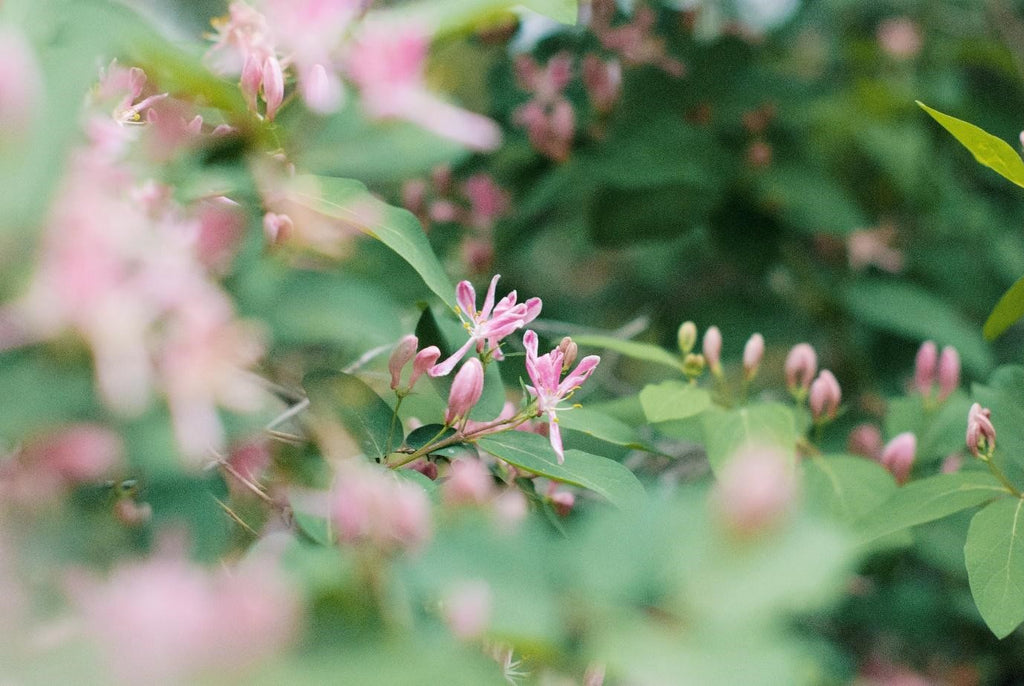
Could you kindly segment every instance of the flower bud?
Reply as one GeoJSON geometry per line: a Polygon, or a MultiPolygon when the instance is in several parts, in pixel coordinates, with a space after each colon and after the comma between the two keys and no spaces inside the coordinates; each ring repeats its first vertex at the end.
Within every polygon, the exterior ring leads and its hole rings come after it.
{"type": "Polygon", "coordinates": [[[689,378],[694,379],[702,374],[706,365],[704,356],[699,354],[689,353],[684,358],[682,368],[685,375],[689,378]]]}
{"type": "Polygon", "coordinates": [[[982,457],[982,452],[986,455],[991,455],[995,448],[996,435],[994,427],[991,421],[991,411],[987,408],[982,408],[979,403],[974,403],[969,410],[966,435],[966,444],[971,453],[976,457],[982,457]]]}
{"type": "Polygon", "coordinates": [[[810,387],[809,400],[810,409],[815,422],[819,423],[834,419],[841,401],[841,389],[834,375],[828,370],[822,370],[810,387]]]}
{"type": "Polygon", "coordinates": [[[720,359],[722,344],[722,336],[720,331],[717,326],[711,326],[706,331],[703,337],[702,344],[702,350],[704,358],[712,373],[717,376],[721,375],[721,368],[720,359]]]}
{"type": "Polygon", "coordinates": [[[273,244],[277,244],[288,239],[294,229],[292,219],[286,214],[277,214],[272,212],[268,212],[264,215],[263,222],[264,234],[269,243],[273,244]]]}
{"type": "Polygon", "coordinates": [[[284,78],[281,65],[276,57],[270,57],[263,63],[262,78],[263,97],[266,103],[266,118],[272,121],[284,98],[284,78]]]}
{"type": "Polygon", "coordinates": [[[790,351],[787,356],[784,367],[785,375],[788,389],[792,392],[807,393],[817,371],[817,356],[813,347],[807,343],[797,343],[790,351]]]}
{"type": "Polygon", "coordinates": [[[681,352],[684,356],[688,355],[692,351],[697,339],[697,326],[691,321],[686,321],[679,327],[677,335],[678,345],[681,352]]]}
{"type": "Polygon", "coordinates": [[[396,345],[389,359],[388,366],[391,377],[391,381],[390,386],[392,390],[396,390],[400,384],[402,371],[406,364],[415,357],[418,344],[418,338],[414,335],[410,334],[402,338],[396,345]]]}
{"type": "Polygon", "coordinates": [[[549,496],[549,499],[555,512],[562,517],[567,517],[571,512],[575,504],[575,498],[574,494],[568,491],[556,491],[549,496]]]}
{"type": "Polygon", "coordinates": [[[743,537],[755,535],[769,529],[778,522],[791,506],[797,491],[797,481],[795,471],[786,457],[773,448],[751,445],[743,448],[726,462],[719,474],[719,478],[712,493],[710,502],[716,513],[731,532],[743,537]]]}
{"type": "Polygon", "coordinates": [[[411,391],[419,377],[435,365],[441,354],[440,349],[436,346],[430,346],[418,352],[413,361],[412,371],[407,389],[411,391]]]}
{"type": "Polygon", "coordinates": [[[480,505],[486,502],[491,496],[494,485],[493,477],[484,463],[477,459],[461,459],[451,462],[449,474],[442,487],[442,496],[445,503],[452,505],[480,505]]]}
{"type": "Polygon", "coordinates": [[[764,354],[765,341],[761,334],[755,332],[748,340],[745,346],[743,356],[743,364],[746,380],[752,380],[756,375],[764,354]]]}
{"type": "Polygon", "coordinates": [[[938,353],[936,344],[930,340],[924,342],[920,347],[916,356],[915,364],[914,387],[916,391],[927,397],[931,394],[933,384],[935,380],[938,353]]]}
{"type": "Polygon", "coordinates": [[[479,358],[473,357],[464,363],[455,376],[452,383],[445,419],[446,425],[453,425],[457,420],[467,417],[469,413],[481,396],[484,382],[484,371],[479,358]]]}
{"type": "Polygon", "coordinates": [[[902,485],[908,478],[916,456],[917,441],[915,435],[911,432],[905,432],[896,436],[885,445],[880,458],[881,463],[895,478],[897,482],[902,485]]]}
{"type": "Polygon", "coordinates": [[[484,580],[459,582],[446,596],[443,606],[444,617],[453,634],[461,640],[470,640],[481,636],[486,630],[491,620],[493,597],[490,587],[484,580]]]}
{"type": "Polygon", "coordinates": [[[858,425],[850,432],[847,442],[847,448],[850,453],[862,456],[871,459],[880,459],[882,447],[882,436],[879,428],[872,424],[864,423],[858,425]]]}
{"type": "Polygon", "coordinates": [[[562,353],[563,357],[562,368],[563,373],[567,372],[574,364],[578,356],[578,345],[568,336],[563,338],[557,347],[557,350],[562,353]]]}
{"type": "Polygon", "coordinates": [[[438,469],[435,463],[425,459],[421,459],[409,465],[409,468],[419,472],[432,481],[437,479],[438,473],[438,469]]]}
{"type": "Polygon", "coordinates": [[[939,388],[938,401],[942,402],[958,388],[960,381],[960,374],[961,368],[959,355],[956,349],[951,346],[945,346],[942,351],[938,361],[938,382],[939,388]]]}

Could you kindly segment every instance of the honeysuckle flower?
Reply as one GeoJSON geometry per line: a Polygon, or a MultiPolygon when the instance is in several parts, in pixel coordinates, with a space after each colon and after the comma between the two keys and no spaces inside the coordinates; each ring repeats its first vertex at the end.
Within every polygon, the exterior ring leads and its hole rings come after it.
{"type": "Polygon", "coordinates": [[[392,390],[396,390],[400,384],[402,371],[406,364],[415,357],[418,345],[418,338],[414,335],[410,334],[402,338],[396,345],[388,361],[388,367],[391,378],[390,387],[392,390]]]}
{"type": "Polygon", "coordinates": [[[778,523],[791,508],[798,492],[798,482],[796,473],[790,461],[774,447],[751,444],[740,448],[724,465],[710,497],[710,503],[716,515],[730,532],[742,538],[752,537],[768,530],[778,523]]]}
{"type": "Polygon", "coordinates": [[[937,400],[941,402],[948,398],[959,386],[961,369],[960,358],[957,350],[951,346],[945,346],[941,352],[938,363],[938,382],[939,390],[937,400]]]}
{"type": "Polygon", "coordinates": [[[445,418],[445,425],[453,425],[461,419],[466,418],[481,396],[484,382],[484,373],[482,364],[478,358],[474,357],[466,361],[455,376],[451,386],[445,418]]]}
{"type": "Polygon", "coordinates": [[[482,309],[476,310],[476,291],[469,281],[461,281],[456,288],[457,311],[471,337],[466,343],[447,359],[431,368],[429,374],[434,377],[447,375],[472,347],[476,347],[477,352],[497,360],[504,359],[499,345],[501,340],[532,321],[539,315],[542,304],[540,298],[533,298],[518,304],[516,291],[511,292],[495,304],[495,291],[500,275],[495,275],[491,280],[482,309]]]}
{"type": "Polygon", "coordinates": [[[760,333],[755,333],[750,337],[745,345],[743,357],[743,363],[745,378],[749,380],[753,379],[756,375],[764,355],[765,342],[763,337],[760,333]]]}
{"type": "Polygon", "coordinates": [[[538,356],[538,338],[534,331],[528,329],[523,339],[526,350],[526,368],[533,385],[526,386],[527,391],[537,399],[537,416],[546,414],[549,421],[549,440],[561,464],[564,460],[564,452],[558,422],[557,414],[559,403],[571,397],[575,390],[583,384],[600,362],[600,356],[591,355],[582,359],[577,366],[562,379],[564,354],[557,348],[542,356],[538,356]]]}
{"type": "Polygon", "coordinates": [[[791,392],[807,392],[817,372],[817,355],[813,347],[807,343],[799,343],[794,346],[787,355],[784,368],[787,385],[791,392]]]}
{"type": "Polygon", "coordinates": [[[711,326],[706,331],[702,340],[702,353],[712,373],[717,376],[721,375],[720,355],[723,342],[721,332],[717,326],[711,326]]]}
{"type": "Polygon", "coordinates": [[[882,448],[882,434],[877,426],[867,423],[862,423],[853,428],[847,438],[847,448],[850,453],[862,456],[871,459],[879,459],[882,448]]]}
{"type": "Polygon", "coordinates": [[[809,404],[813,419],[819,423],[834,419],[841,401],[841,387],[833,374],[828,370],[822,370],[811,385],[809,395],[809,404]]]}
{"type": "Polygon", "coordinates": [[[898,484],[904,484],[908,478],[916,456],[917,441],[915,435],[911,432],[905,432],[898,435],[888,442],[883,449],[880,458],[881,463],[895,478],[898,484]]]}
{"type": "Polygon", "coordinates": [[[916,355],[915,362],[914,388],[924,396],[930,396],[936,375],[938,359],[938,350],[936,344],[932,341],[928,340],[921,345],[916,355]]]}

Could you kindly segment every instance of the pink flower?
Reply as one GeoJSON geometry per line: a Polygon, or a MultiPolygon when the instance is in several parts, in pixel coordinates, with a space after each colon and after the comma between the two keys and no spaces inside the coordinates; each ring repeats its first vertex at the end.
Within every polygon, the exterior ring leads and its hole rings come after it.
{"type": "Polygon", "coordinates": [[[490,472],[484,463],[477,459],[461,459],[452,461],[449,474],[442,487],[442,496],[445,502],[452,505],[468,504],[475,505],[482,505],[490,498],[494,490],[494,480],[490,472]]]}
{"type": "Polygon", "coordinates": [[[27,133],[40,102],[42,87],[42,75],[31,46],[21,33],[6,27],[0,30],[0,90],[3,94],[0,104],[0,142],[12,142],[27,133]]]}
{"type": "Polygon", "coordinates": [[[834,375],[828,370],[822,370],[810,387],[809,404],[815,422],[830,421],[835,418],[841,399],[841,389],[834,375]]]}
{"type": "Polygon", "coordinates": [[[858,455],[871,459],[878,459],[881,453],[882,447],[882,436],[879,428],[872,424],[867,423],[863,423],[856,426],[850,433],[847,440],[847,445],[849,452],[858,455]]]}
{"type": "Polygon", "coordinates": [[[991,412],[988,408],[984,408],[978,403],[974,403],[969,410],[967,423],[966,444],[971,453],[976,457],[981,457],[983,453],[990,454],[995,450],[996,433],[991,420],[991,412]]]}
{"type": "Polygon", "coordinates": [[[904,17],[896,17],[887,19],[880,23],[876,32],[876,37],[882,50],[891,57],[897,60],[906,60],[915,57],[921,50],[923,43],[923,38],[918,24],[910,18],[904,17]]]}
{"type": "Polygon", "coordinates": [[[888,442],[883,449],[880,458],[881,464],[892,473],[898,483],[902,485],[908,478],[916,456],[917,442],[915,435],[911,432],[905,432],[898,435],[888,442]]]}
{"type": "Polygon", "coordinates": [[[763,358],[765,343],[763,336],[759,333],[755,333],[750,337],[745,345],[743,357],[743,365],[746,379],[751,380],[756,376],[759,367],[763,358]]]}
{"type": "Polygon", "coordinates": [[[540,312],[542,304],[540,298],[532,298],[523,303],[517,303],[517,295],[514,290],[495,304],[495,291],[500,275],[495,275],[491,280],[482,309],[476,310],[476,293],[470,281],[461,281],[456,288],[456,299],[459,306],[458,313],[470,335],[469,340],[445,361],[431,368],[429,374],[435,378],[450,373],[460,359],[475,345],[478,353],[491,356],[496,360],[504,359],[499,345],[501,340],[535,319],[540,312]]]}
{"type": "Polygon", "coordinates": [[[930,340],[924,342],[920,347],[916,356],[915,365],[914,386],[917,391],[926,397],[930,395],[935,380],[938,358],[938,352],[936,344],[930,340]]]}
{"type": "Polygon", "coordinates": [[[487,582],[480,580],[464,581],[456,583],[446,596],[443,606],[444,617],[455,636],[462,640],[469,640],[478,637],[486,631],[491,619],[493,600],[493,595],[487,582]]]}
{"type": "Polygon", "coordinates": [[[717,326],[711,326],[706,331],[702,340],[702,351],[706,361],[713,374],[717,375],[721,375],[721,365],[720,360],[722,344],[723,342],[721,332],[717,326]]]}
{"type": "Polygon", "coordinates": [[[711,503],[714,510],[732,532],[744,537],[758,534],[774,526],[790,508],[797,494],[798,484],[795,471],[785,456],[773,448],[754,445],[749,445],[740,449],[723,467],[711,496],[711,503]]]}
{"type": "Polygon", "coordinates": [[[340,466],[331,497],[330,515],[339,539],[343,543],[372,546],[384,552],[390,552],[396,549],[416,549],[428,540],[431,533],[430,503],[422,487],[400,480],[392,473],[372,466],[349,461],[340,466]]]}
{"type": "Polygon", "coordinates": [[[813,347],[807,343],[799,343],[792,348],[786,358],[784,369],[788,388],[793,391],[807,392],[817,372],[817,356],[813,347]]]}
{"type": "Polygon", "coordinates": [[[388,361],[388,367],[391,378],[390,387],[392,390],[396,390],[400,384],[402,371],[406,364],[415,357],[418,345],[418,338],[414,335],[410,334],[402,338],[395,347],[388,361]]]}
{"type": "Polygon", "coordinates": [[[468,417],[469,413],[481,397],[484,383],[484,370],[479,358],[473,357],[464,363],[454,378],[451,386],[445,418],[445,425],[452,425],[468,417]]]}
{"type": "Polygon", "coordinates": [[[941,352],[938,363],[938,379],[939,391],[937,399],[940,403],[950,396],[959,386],[961,367],[959,354],[953,346],[945,346],[941,352]]]}
{"type": "Polygon", "coordinates": [[[544,414],[548,416],[550,430],[549,439],[560,463],[564,462],[564,453],[558,424],[557,413],[559,403],[571,397],[575,390],[583,384],[600,362],[600,357],[593,355],[583,358],[574,370],[561,379],[563,368],[563,354],[557,348],[538,358],[538,339],[535,331],[529,330],[524,334],[524,345],[526,349],[526,368],[533,385],[525,388],[537,399],[537,416],[544,414]]]}

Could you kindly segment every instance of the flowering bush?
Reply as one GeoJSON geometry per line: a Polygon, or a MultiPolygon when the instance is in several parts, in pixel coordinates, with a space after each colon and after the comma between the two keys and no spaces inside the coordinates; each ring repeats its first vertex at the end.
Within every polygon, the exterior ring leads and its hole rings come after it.
{"type": "MultiPolygon", "coordinates": [[[[793,96],[827,71],[815,48],[830,30],[798,3],[410,2],[239,0],[205,14],[158,2],[139,12],[109,0],[41,3],[0,2],[0,645],[0,681],[99,683],[789,684],[980,683],[1020,672],[1022,489],[1021,366],[994,367],[997,356],[969,320],[994,289],[987,283],[951,299],[928,263],[944,255],[899,202],[920,199],[911,179],[869,210],[879,178],[902,179],[892,137],[922,138],[928,119],[911,103],[855,142],[882,170],[847,179],[815,129],[836,115],[820,94],[793,96]],[[903,342],[877,366],[857,361],[903,342]]],[[[907,15],[871,18],[874,67],[851,62],[851,69],[909,72],[932,44],[923,24],[907,15]]],[[[980,129],[926,107],[979,161],[1024,186],[1024,164],[1010,147],[980,129]]],[[[1020,281],[998,303],[983,331],[994,338],[1023,313],[1020,281]]],[[[920,216],[935,220],[949,209],[923,203],[920,216]]]]}

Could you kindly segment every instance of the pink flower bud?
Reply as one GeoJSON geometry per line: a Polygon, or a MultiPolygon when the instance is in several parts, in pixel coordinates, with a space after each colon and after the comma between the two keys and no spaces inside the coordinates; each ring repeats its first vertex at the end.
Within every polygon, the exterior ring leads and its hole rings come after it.
{"type": "Polygon", "coordinates": [[[418,352],[413,361],[412,371],[409,381],[409,390],[411,391],[417,380],[432,367],[435,365],[441,354],[440,349],[436,346],[430,346],[418,352]]]}
{"type": "Polygon", "coordinates": [[[966,444],[971,453],[976,457],[981,457],[982,453],[990,454],[995,450],[996,436],[994,426],[991,421],[991,411],[987,408],[982,408],[979,403],[974,403],[969,410],[966,435],[966,444]]]}
{"type": "Polygon", "coordinates": [[[748,380],[753,379],[756,375],[759,367],[763,358],[765,343],[763,336],[758,333],[754,333],[748,340],[745,346],[743,356],[743,364],[745,376],[748,380]]]}
{"type": "Polygon", "coordinates": [[[299,87],[303,100],[310,109],[321,114],[328,114],[337,110],[342,101],[342,86],[336,75],[328,73],[323,64],[313,64],[300,78],[299,87]]]}
{"type": "Polygon", "coordinates": [[[717,375],[721,372],[720,358],[722,345],[722,336],[720,331],[717,326],[711,326],[706,331],[703,337],[702,344],[702,350],[705,360],[712,372],[717,375]]]}
{"type": "Polygon", "coordinates": [[[294,230],[294,226],[290,217],[285,214],[277,214],[272,212],[268,212],[264,215],[263,222],[264,234],[270,244],[277,244],[288,239],[294,230]]]}
{"type": "Polygon", "coordinates": [[[567,336],[562,339],[556,349],[563,355],[562,368],[563,373],[569,370],[575,362],[578,356],[578,345],[569,337],[567,336]]]}
{"type": "Polygon", "coordinates": [[[425,459],[421,459],[409,465],[409,468],[419,472],[432,481],[437,479],[438,475],[438,469],[435,463],[425,459]]]}
{"type": "Polygon", "coordinates": [[[791,391],[799,390],[804,392],[808,391],[817,371],[817,356],[813,347],[807,343],[798,343],[788,353],[784,367],[787,385],[791,391]]]}
{"type": "Polygon", "coordinates": [[[473,357],[464,363],[455,376],[452,383],[445,419],[446,425],[452,425],[462,418],[467,417],[472,408],[481,397],[484,380],[484,374],[482,364],[478,358],[473,357]]]}
{"type": "Polygon", "coordinates": [[[114,514],[118,521],[129,527],[136,527],[141,526],[149,521],[152,517],[152,506],[148,503],[140,503],[128,498],[124,498],[117,501],[114,506],[114,514]]]}
{"type": "Polygon", "coordinates": [[[939,390],[938,399],[941,403],[959,387],[961,366],[959,354],[955,348],[951,346],[945,346],[942,351],[938,363],[938,380],[939,390]]]}
{"type": "Polygon", "coordinates": [[[876,460],[880,458],[882,447],[882,436],[879,428],[872,424],[864,423],[856,426],[849,434],[847,444],[850,453],[876,460]]]}
{"type": "Polygon", "coordinates": [[[281,65],[276,57],[270,57],[263,63],[262,78],[263,97],[266,103],[266,116],[268,120],[273,120],[276,113],[283,101],[284,95],[284,78],[281,65]]]}
{"type": "Polygon", "coordinates": [[[484,463],[479,460],[471,459],[454,460],[450,466],[450,472],[442,487],[442,496],[445,502],[452,505],[481,505],[491,497],[494,485],[493,477],[484,463]]]}
{"type": "Polygon", "coordinates": [[[556,491],[549,496],[552,506],[557,514],[562,517],[567,517],[571,512],[575,504],[575,498],[574,494],[568,491],[556,491]]]}
{"type": "Polygon", "coordinates": [[[401,377],[402,371],[406,364],[415,357],[418,344],[418,338],[414,335],[410,334],[402,338],[395,347],[389,359],[388,366],[391,377],[391,381],[390,386],[392,390],[396,390],[401,382],[401,377]]]}
{"type": "Polygon", "coordinates": [[[938,357],[938,351],[935,343],[929,340],[924,342],[920,347],[916,356],[915,365],[914,387],[916,391],[927,397],[931,394],[933,384],[935,380],[938,357]]]}
{"type": "Polygon", "coordinates": [[[63,429],[27,446],[25,450],[25,459],[41,467],[69,483],[78,483],[97,480],[103,477],[122,459],[124,447],[120,436],[111,430],[95,424],[76,424],[63,429]]]}
{"type": "Polygon", "coordinates": [[[491,589],[485,581],[477,581],[459,582],[459,585],[447,594],[443,606],[444,617],[455,636],[462,640],[470,640],[478,637],[486,631],[491,618],[493,599],[491,589]]]}
{"type": "Polygon", "coordinates": [[[809,403],[813,418],[817,422],[828,421],[835,418],[841,399],[841,389],[834,375],[828,370],[822,370],[810,387],[809,403]]]}
{"type": "Polygon", "coordinates": [[[902,485],[908,478],[916,456],[917,441],[915,435],[911,432],[905,432],[896,436],[885,445],[880,458],[881,463],[895,478],[897,482],[902,485]]]}
{"type": "Polygon", "coordinates": [[[729,530],[743,537],[755,535],[772,527],[788,510],[796,495],[797,485],[795,471],[785,456],[772,448],[751,445],[743,448],[726,463],[720,472],[718,481],[711,496],[711,505],[729,530]]]}

